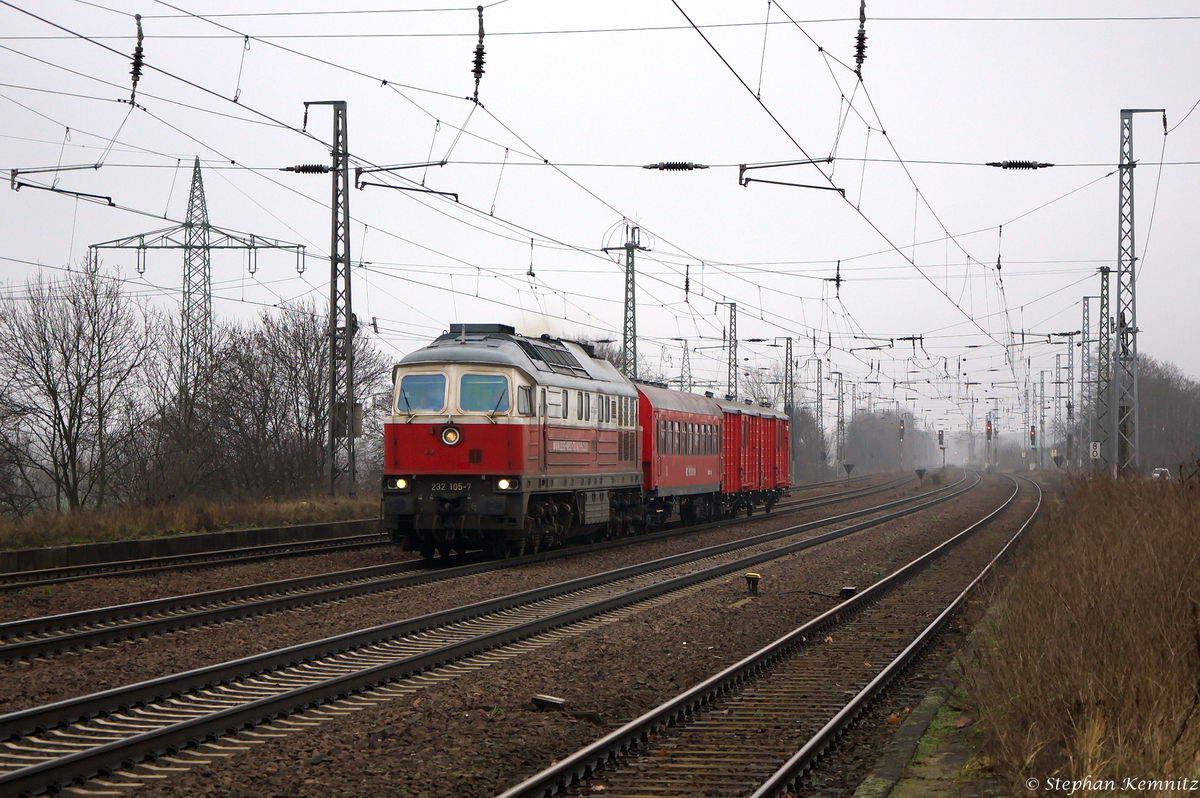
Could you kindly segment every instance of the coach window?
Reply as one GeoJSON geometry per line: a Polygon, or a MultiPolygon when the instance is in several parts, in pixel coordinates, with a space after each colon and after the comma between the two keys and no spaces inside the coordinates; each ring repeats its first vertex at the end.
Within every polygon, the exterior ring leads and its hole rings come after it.
{"type": "Polygon", "coordinates": [[[407,374],[401,380],[397,400],[397,412],[441,411],[445,405],[446,377],[441,374],[407,374]]]}

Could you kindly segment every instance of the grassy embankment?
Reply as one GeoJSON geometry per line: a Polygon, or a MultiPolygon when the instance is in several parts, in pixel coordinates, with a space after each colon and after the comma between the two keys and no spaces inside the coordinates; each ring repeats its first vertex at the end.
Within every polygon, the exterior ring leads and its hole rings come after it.
{"type": "MultiPolygon", "coordinates": [[[[1132,794],[1119,788],[1125,779],[1200,777],[1200,489],[1193,485],[1095,481],[1069,483],[1061,501],[1052,502],[1033,538],[1023,546],[1017,561],[1020,567],[997,602],[981,641],[981,668],[970,686],[987,742],[984,749],[992,766],[1021,793],[1026,778],[1114,780],[1118,789],[1108,794],[1132,794]]],[[[1174,790],[1153,790],[1157,794],[1175,794],[1174,790]]]]}
{"type": "Polygon", "coordinates": [[[369,492],[357,498],[318,496],[303,499],[246,501],[223,503],[196,501],[184,501],[153,507],[127,507],[59,514],[41,514],[19,519],[0,519],[0,549],[14,549],[162,536],[233,529],[280,526],[378,517],[379,498],[377,493],[369,492]]]}

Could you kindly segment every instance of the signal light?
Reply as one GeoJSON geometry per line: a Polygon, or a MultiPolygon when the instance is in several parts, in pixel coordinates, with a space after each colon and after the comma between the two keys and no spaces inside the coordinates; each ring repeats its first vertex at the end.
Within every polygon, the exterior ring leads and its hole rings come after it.
{"type": "Polygon", "coordinates": [[[989,420],[986,424],[986,440],[991,440],[993,436],[993,429],[992,424],[989,420]]]}
{"type": "Polygon", "coordinates": [[[905,427],[902,419],[899,424],[899,440],[903,441],[904,437],[905,427]]]}
{"type": "Polygon", "coordinates": [[[944,439],[943,434],[944,434],[942,430],[938,430],[938,442],[939,446],[944,446],[944,439]]]}
{"type": "Polygon", "coordinates": [[[1036,426],[1031,426],[1030,431],[1030,443],[1031,449],[1037,449],[1036,436],[1036,426]]]}

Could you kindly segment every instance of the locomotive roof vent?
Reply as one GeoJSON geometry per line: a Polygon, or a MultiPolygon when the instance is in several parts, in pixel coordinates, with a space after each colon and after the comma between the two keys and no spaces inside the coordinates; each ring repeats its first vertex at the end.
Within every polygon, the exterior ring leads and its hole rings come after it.
{"type": "Polygon", "coordinates": [[[494,334],[502,334],[515,335],[515,328],[509,325],[501,324],[456,324],[452,323],[450,326],[450,333],[454,335],[467,334],[475,334],[479,335],[494,334]]]}
{"type": "Polygon", "coordinates": [[[591,375],[579,362],[575,355],[558,341],[544,335],[543,342],[528,341],[517,337],[516,342],[533,362],[539,370],[552,371],[557,373],[590,379],[591,375]]]}

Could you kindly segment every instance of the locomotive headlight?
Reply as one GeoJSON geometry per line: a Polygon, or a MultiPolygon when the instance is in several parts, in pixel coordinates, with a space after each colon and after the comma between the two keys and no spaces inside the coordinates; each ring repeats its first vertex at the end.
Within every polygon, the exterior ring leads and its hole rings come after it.
{"type": "Polygon", "coordinates": [[[409,480],[402,477],[395,477],[393,478],[387,478],[385,482],[385,487],[390,490],[397,490],[401,491],[408,490],[410,486],[409,480]]]}
{"type": "Polygon", "coordinates": [[[441,439],[444,444],[448,446],[454,446],[461,440],[461,434],[458,428],[451,426],[443,428],[441,435],[441,439]]]}
{"type": "Polygon", "coordinates": [[[514,491],[520,489],[520,482],[519,478],[501,478],[496,481],[496,488],[500,491],[514,491]]]}

